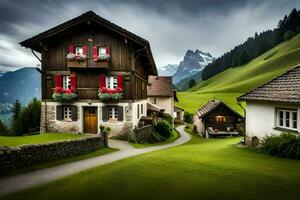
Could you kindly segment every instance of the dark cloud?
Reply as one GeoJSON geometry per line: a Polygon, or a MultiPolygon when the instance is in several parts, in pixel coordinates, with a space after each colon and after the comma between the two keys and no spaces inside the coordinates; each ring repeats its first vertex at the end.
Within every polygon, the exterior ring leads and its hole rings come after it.
{"type": "Polygon", "coordinates": [[[152,46],[153,51],[158,67],[170,63],[178,63],[183,56],[187,49],[198,49],[211,52],[214,56],[218,56],[243,41],[257,32],[273,28],[277,25],[278,21],[294,7],[300,8],[300,1],[292,0],[280,0],[268,1],[250,0],[246,1],[236,0],[203,0],[199,1],[195,0],[176,1],[170,0],[130,0],[126,1],[122,0],[104,0],[100,1],[64,0],[1,0],[0,5],[0,70],[7,70],[7,66],[17,67],[34,65],[38,64],[37,60],[32,56],[29,50],[19,47],[18,42],[39,33],[67,20],[77,16],[89,10],[92,10],[101,16],[149,40],[152,46]],[[12,54],[18,59],[12,59],[12,54]]]}

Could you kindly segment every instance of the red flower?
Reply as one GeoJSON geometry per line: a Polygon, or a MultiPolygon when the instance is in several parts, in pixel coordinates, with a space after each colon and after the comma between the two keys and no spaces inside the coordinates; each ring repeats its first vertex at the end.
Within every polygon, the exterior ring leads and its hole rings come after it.
{"type": "Polygon", "coordinates": [[[58,93],[63,93],[63,88],[61,87],[55,87],[55,92],[58,93]]]}

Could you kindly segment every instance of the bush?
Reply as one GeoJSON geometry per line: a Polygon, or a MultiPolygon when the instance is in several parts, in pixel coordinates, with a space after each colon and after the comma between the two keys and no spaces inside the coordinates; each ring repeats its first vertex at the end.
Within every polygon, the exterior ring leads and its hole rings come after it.
{"type": "Polygon", "coordinates": [[[155,126],[156,131],[163,137],[168,138],[171,136],[172,131],[172,127],[167,121],[163,120],[161,121],[159,121],[155,126]]]}
{"type": "Polygon", "coordinates": [[[273,135],[267,136],[263,139],[261,149],[266,153],[270,155],[287,158],[298,159],[300,159],[300,137],[294,134],[290,133],[282,133],[279,135],[273,135]]]}
{"type": "Polygon", "coordinates": [[[192,123],[193,121],[193,114],[186,111],[184,113],[184,122],[188,123],[192,123]]]}
{"type": "Polygon", "coordinates": [[[173,119],[171,115],[167,113],[164,113],[162,118],[164,118],[162,119],[166,121],[170,124],[174,123],[173,122],[173,119]]]}

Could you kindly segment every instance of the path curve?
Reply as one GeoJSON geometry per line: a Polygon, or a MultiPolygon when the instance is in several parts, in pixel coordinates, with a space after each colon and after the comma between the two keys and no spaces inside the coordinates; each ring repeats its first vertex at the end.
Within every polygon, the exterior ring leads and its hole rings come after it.
{"type": "Polygon", "coordinates": [[[34,171],[1,179],[0,180],[0,196],[10,193],[19,191],[43,184],[45,184],[58,179],[78,173],[82,171],[87,170],[92,168],[110,163],[126,158],[149,152],[168,148],[183,144],[187,142],[191,139],[191,136],[184,131],[184,125],[183,125],[176,128],[180,134],[180,136],[178,139],[171,143],[163,145],[136,149],[127,143],[129,142],[113,140],[109,140],[109,146],[113,148],[117,148],[121,150],[119,151],[100,156],[61,165],[49,168],[34,171]]]}

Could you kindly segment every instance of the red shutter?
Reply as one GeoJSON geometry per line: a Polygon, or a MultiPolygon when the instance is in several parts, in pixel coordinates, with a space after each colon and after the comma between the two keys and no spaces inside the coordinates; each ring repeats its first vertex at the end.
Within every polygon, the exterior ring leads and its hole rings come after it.
{"type": "Polygon", "coordinates": [[[106,79],[105,81],[106,78],[104,74],[100,74],[99,79],[99,86],[101,90],[104,86],[105,89],[106,85],[106,79]]]}
{"type": "Polygon", "coordinates": [[[117,77],[117,87],[122,89],[123,91],[123,75],[119,74],[117,77]]]}
{"type": "Polygon", "coordinates": [[[77,87],[77,78],[76,74],[72,74],[70,77],[70,81],[71,87],[72,88],[76,89],[77,87]]]}
{"type": "Polygon", "coordinates": [[[73,45],[69,45],[69,49],[68,47],[69,51],[69,53],[75,53],[75,46],[73,45]]]}
{"type": "Polygon", "coordinates": [[[88,46],[84,46],[82,47],[83,49],[83,55],[86,55],[87,57],[88,50],[88,46]]]}
{"type": "Polygon", "coordinates": [[[56,75],[55,76],[55,87],[62,87],[62,75],[58,74],[56,75]]]}
{"type": "Polygon", "coordinates": [[[98,57],[98,50],[97,46],[93,46],[93,57],[94,59],[98,57]]]}
{"type": "Polygon", "coordinates": [[[106,56],[107,54],[109,58],[110,56],[110,48],[108,47],[106,47],[106,56]]]}

